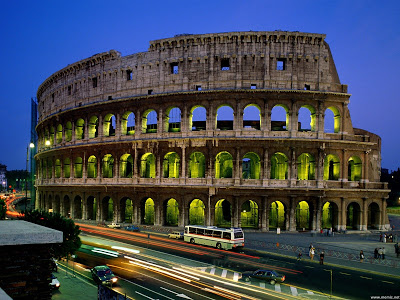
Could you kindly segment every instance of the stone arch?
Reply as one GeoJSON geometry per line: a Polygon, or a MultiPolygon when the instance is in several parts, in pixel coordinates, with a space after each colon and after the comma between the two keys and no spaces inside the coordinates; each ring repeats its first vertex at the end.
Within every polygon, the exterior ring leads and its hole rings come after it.
{"type": "Polygon", "coordinates": [[[76,157],[74,163],[74,178],[82,178],[82,171],[83,161],[81,157],[76,157]]]}
{"type": "Polygon", "coordinates": [[[255,201],[251,200],[247,200],[242,204],[241,209],[241,227],[248,228],[258,228],[259,224],[259,210],[258,205],[255,201]]]}
{"type": "Polygon", "coordinates": [[[215,205],[215,218],[214,222],[215,226],[220,227],[227,227],[227,228],[231,227],[232,223],[232,208],[231,204],[228,200],[224,199],[220,199],[215,205]]]}
{"type": "Polygon", "coordinates": [[[56,143],[58,144],[62,143],[63,137],[63,128],[62,124],[58,124],[57,126],[56,133],[56,143]]]}
{"type": "Polygon", "coordinates": [[[269,215],[269,228],[272,229],[280,228],[281,229],[286,229],[286,210],[285,204],[280,201],[275,201],[270,204],[269,215]]]}
{"type": "Polygon", "coordinates": [[[128,197],[122,197],[120,201],[120,221],[128,223],[133,223],[133,200],[128,197]]]}
{"type": "Polygon", "coordinates": [[[288,178],[288,159],[286,155],[280,152],[276,152],[271,158],[271,177],[269,178],[273,179],[284,180],[288,178]]]}
{"type": "Polygon", "coordinates": [[[190,111],[189,118],[189,130],[192,131],[199,131],[206,130],[207,111],[205,107],[200,105],[196,105],[198,106],[193,106],[190,111]]]}
{"type": "Polygon", "coordinates": [[[157,131],[157,112],[153,109],[148,109],[143,113],[142,120],[142,133],[156,133],[157,131]]]}
{"type": "Polygon", "coordinates": [[[114,114],[109,113],[109,114],[106,115],[103,120],[103,136],[106,137],[115,136],[116,126],[116,119],[114,114]]]}
{"type": "Polygon", "coordinates": [[[334,106],[330,106],[325,110],[324,125],[324,132],[329,133],[339,133],[340,131],[341,116],[338,108],[334,106]]]}
{"type": "Polygon", "coordinates": [[[56,159],[55,162],[55,178],[60,178],[61,176],[62,171],[61,168],[61,161],[60,159],[56,159]]]}
{"type": "Polygon", "coordinates": [[[147,154],[142,155],[141,159],[140,172],[140,176],[143,178],[155,178],[156,174],[155,162],[155,158],[154,154],[150,153],[145,153],[147,154]]]}
{"type": "Polygon", "coordinates": [[[352,202],[348,204],[347,208],[347,212],[346,217],[347,215],[346,225],[348,230],[360,230],[361,228],[361,210],[360,205],[356,202],[352,202]]]}
{"type": "Polygon", "coordinates": [[[362,178],[362,163],[361,159],[357,156],[353,156],[349,158],[348,163],[348,181],[360,181],[362,178]]]}
{"type": "Polygon", "coordinates": [[[283,104],[276,104],[278,105],[274,105],[271,111],[271,130],[274,131],[287,131],[289,128],[289,123],[290,119],[289,114],[289,110],[287,106],[283,104]]]}
{"type": "Polygon", "coordinates": [[[295,210],[296,220],[296,229],[299,230],[305,229],[308,230],[312,229],[312,220],[313,222],[312,214],[313,208],[312,210],[312,205],[306,201],[300,201],[297,205],[295,210]]]}
{"type": "Polygon", "coordinates": [[[329,229],[332,228],[336,230],[338,230],[339,224],[339,211],[338,206],[335,202],[331,201],[328,201],[323,204],[322,210],[321,223],[321,228],[325,229],[329,229]]]}
{"type": "Polygon", "coordinates": [[[64,171],[63,177],[66,178],[70,178],[71,174],[71,163],[70,158],[66,157],[65,159],[64,157],[63,166],[63,173],[64,171]]]}
{"type": "Polygon", "coordinates": [[[261,165],[260,161],[260,157],[256,153],[252,152],[248,152],[243,156],[242,163],[242,178],[245,179],[260,179],[261,165]]]}
{"type": "Polygon", "coordinates": [[[85,129],[85,123],[83,119],[81,118],[75,122],[75,138],[76,140],[80,140],[84,139],[85,129]]]}
{"type": "Polygon", "coordinates": [[[315,159],[313,155],[309,153],[303,153],[298,157],[297,162],[297,179],[300,180],[315,180],[315,159]]]}
{"type": "Polygon", "coordinates": [[[114,221],[114,204],[112,198],[108,196],[107,196],[102,199],[100,209],[100,216],[101,216],[100,220],[103,221],[114,221]]]}
{"type": "Polygon", "coordinates": [[[219,179],[220,178],[232,178],[233,170],[233,160],[232,156],[229,152],[225,151],[218,153],[215,158],[215,178],[219,179]]]}
{"type": "Polygon", "coordinates": [[[63,209],[61,213],[62,216],[66,217],[71,218],[71,203],[70,199],[68,195],[65,195],[63,199],[63,209]]]}
{"type": "Polygon", "coordinates": [[[98,132],[99,120],[97,116],[92,116],[89,120],[88,128],[89,134],[89,139],[93,138],[97,138],[98,136],[98,132]]]}
{"type": "Polygon", "coordinates": [[[262,120],[261,115],[261,111],[260,107],[256,104],[247,104],[243,111],[243,128],[245,128],[259,130],[261,129],[261,124],[262,120]]]}
{"type": "Polygon", "coordinates": [[[135,115],[133,112],[129,111],[128,111],[124,113],[121,118],[121,135],[134,135],[135,133],[135,115]]]}
{"type": "Polygon", "coordinates": [[[316,111],[314,107],[310,105],[302,105],[299,110],[298,113],[298,131],[312,131],[312,132],[316,131],[316,111]]]}
{"type": "Polygon", "coordinates": [[[166,227],[167,226],[178,226],[179,220],[179,203],[173,198],[167,199],[169,200],[164,201],[164,210],[163,210],[165,215],[164,218],[166,227]]]}
{"type": "Polygon", "coordinates": [[[167,109],[166,114],[164,118],[164,124],[165,132],[180,132],[181,130],[181,112],[180,108],[176,107],[171,107],[167,109]]]}
{"type": "Polygon", "coordinates": [[[150,225],[154,225],[155,219],[155,204],[153,199],[151,198],[146,198],[141,201],[141,223],[143,224],[150,225]]]}
{"type": "Polygon", "coordinates": [[[199,199],[194,199],[190,202],[189,207],[189,224],[192,225],[205,225],[205,206],[203,201],[199,199]]]}
{"type": "Polygon", "coordinates": [[[189,168],[188,177],[191,178],[205,178],[206,164],[206,160],[204,154],[200,152],[194,152],[190,155],[189,162],[189,168]]]}
{"type": "Polygon", "coordinates": [[[114,159],[112,155],[110,154],[105,154],[102,160],[102,177],[105,178],[113,178],[114,176],[114,159]]]}
{"type": "Polygon", "coordinates": [[[74,219],[83,219],[83,207],[82,198],[78,195],[74,197],[73,203],[73,207],[74,219]]]}
{"type": "Polygon", "coordinates": [[[163,178],[179,178],[180,174],[180,159],[179,155],[175,152],[169,152],[164,156],[163,165],[163,178]]]}
{"type": "Polygon", "coordinates": [[[49,146],[53,147],[54,143],[54,140],[55,130],[53,126],[50,126],[50,131],[49,129],[50,134],[49,136],[50,144],[49,146]]]}
{"type": "Polygon", "coordinates": [[[120,174],[119,173],[120,178],[132,178],[133,174],[133,158],[131,154],[126,153],[121,156],[119,164],[120,164],[119,168],[120,174]]]}
{"type": "Polygon", "coordinates": [[[70,142],[72,139],[72,125],[71,121],[68,121],[65,125],[65,140],[66,142],[70,142]]]}
{"type": "Polygon", "coordinates": [[[229,105],[225,104],[218,106],[215,117],[216,118],[215,123],[215,128],[218,130],[233,130],[234,116],[234,112],[233,108],[229,105]]]}
{"type": "Polygon", "coordinates": [[[102,215],[98,216],[98,203],[97,199],[93,196],[89,196],[86,201],[86,218],[89,220],[94,220],[103,221],[103,219],[101,219],[101,216],[102,215]]]}
{"type": "Polygon", "coordinates": [[[47,163],[47,178],[51,179],[53,175],[53,162],[52,158],[48,158],[47,163]]]}
{"type": "Polygon", "coordinates": [[[93,155],[92,155],[88,158],[87,173],[87,177],[90,178],[97,178],[97,173],[98,175],[97,168],[97,157],[93,155]]]}
{"type": "Polygon", "coordinates": [[[53,202],[53,199],[51,194],[48,195],[48,200],[46,201],[47,205],[47,212],[54,211],[54,209],[53,209],[55,205],[53,202]]]}
{"type": "Polygon", "coordinates": [[[53,212],[54,213],[62,214],[61,213],[61,202],[60,197],[59,195],[55,195],[54,199],[53,212]]]}
{"type": "Polygon", "coordinates": [[[367,228],[372,229],[380,229],[381,227],[381,219],[380,221],[381,212],[380,208],[378,204],[374,202],[372,202],[368,207],[368,213],[367,228]]]}
{"type": "Polygon", "coordinates": [[[324,180],[338,180],[340,175],[340,161],[338,156],[333,154],[330,154],[325,157],[324,162],[324,180]]]}

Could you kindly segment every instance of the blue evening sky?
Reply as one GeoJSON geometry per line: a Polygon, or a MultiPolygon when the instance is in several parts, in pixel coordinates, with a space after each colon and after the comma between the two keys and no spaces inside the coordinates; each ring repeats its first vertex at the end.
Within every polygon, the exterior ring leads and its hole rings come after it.
{"type": "Polygon", "coordinates": [[[78,0],[60,1],[25,1],[3,1],[0,13],[0,55],[1,59],[0,82],[1,86],[0,101],[1,120],[0,133],[0,163],[6,164],[8,170],[26,168],[26,148],[30,141],[30,99],[35,96],[40,84],[53,73],[70,64],[98,53],[115,49],[124,56],[138,52],[147,51],[150,40],[171,37],[177,34],[188,33],[198,34],[237,31],[268,31],[279,30],[324,33],[331,48],[341,82],[348,85],[351,95],[349,107],[354,127],[365,129],[382,136],[382,167],[392,170],[400,168],[400,97],[397,89],[400,85],[400,1],[372,1],[368,0],[354,1],[350,0],[342,1],[306,0],[298,1],[216,0],[192,1],[188,0],[176,1],[169,0],[159,1],[101,1],[78,0]]]}

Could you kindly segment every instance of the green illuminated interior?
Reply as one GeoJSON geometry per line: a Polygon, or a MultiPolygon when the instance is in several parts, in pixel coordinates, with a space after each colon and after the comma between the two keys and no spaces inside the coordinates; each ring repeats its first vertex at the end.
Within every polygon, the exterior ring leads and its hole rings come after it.
{"type": "Polygon", "coordinates": [[[325,157],[324,164],[324,180],[337,180],[339,179],[340,171],[340,163],[339,159],[336,155],[330,154],[325,157]]]}
{"type": "Polygon", "coordinates": [[[179,212],[178,202],[174,199],[173,198],[168,200],[166,208],[166,214],[165,219],[166,225],[171,226],[178,226],[179,212]]]}
{"type": "Polygon", "coordinates": [[[215,226],[220,227],[231,227],[231,206],[230,202],[224,199],[221,199],[216,203],[215,208],[215,226]]]}
{"type": "Polygon", "coordinates": [[[107,203],[107,221],[113,221],[113,211],[114,213],[113,201],[110,197],[107,203]]]}
{"type": "Polygon", "coordinates": [[[260,169],[261,167],[260,160],[259,156],[255,153],[253,152],[249,152],[243,157],[242,164],[242,178],[245,179],[260,179],[260,169]]]}
{"type": "Polygon", "coordinates": [[[52,172],[53,164],[51,159],[49,159],[47,163],[47,168],[48,178],[52,178],[52,172]]]}
{"type": "Polygon", "coordinates": [[[332,106],[327,108],[328,109],[332,111],[334,115],[334,133],[339,133],[340,129],[341,118],[340,113],[337,107],[332,106]]]}
{"type": "Polygon", "coordinates": [[[321,223],[322,228],[333,228],[333,208],[331,203],[330,202],[326,202],[323,206],[322,213],[322,225],[321,223]]]}
{"type": "Polygon", "coordinates": [[[348,161],[348,180],[351,181],[360,181],[362,177],[362,163],[361,159],[357,156],[352,156],[348,161]]]}
{"type": "Polygon", "coordinates": [[[75,160],[74,165],[74,178],[82,178],[82,159],[81,157],[77,157],[75,160]]]}
{"type": "Polygon", "coordinates": [[[205,206],[203,202],[199,199],[195,199],[190,203],[189,212],[189,224],[192,225],[205,225],[205,206]]]}
{"type": "Polygon", "coordinates": [[[128,154],[125,154],[121,156],[120,160],[120,164],[119,168],[120,172],[120,177],[123,178],[131,178],[133,175],[133,159],[132,155],[128,154]]]}
{"type": "Polygon", "coordinates": [[[179,178],[180,160],[180,158],[178,154],[174,152],[169,152],[164,156],[163,165],[163,177],[166,178],[179,178]]]}
{"type": "Polygon", "coordinates": [[[303,228],[306,229],[311,229],[312,225],[311,222],[310,213],[310,209],[308,204],[306,201],[302,201],[297,205],[296,210],[296,228],[302,230],[303,228]]]}
{"type": "Polygon", "coordinates": [[[54,127],[51,126],[50,129],[50,137],[49,135],[50,145],[53,146],[54,144],[54,133],[55,135],[54,127]]]}
{"type": "Polygon", "coordinates": [[[283,180],[287,179],[288,173],[288,160],[285,154],[278,152],[271,157],[271,179],[276,179],[283,180]]]}
{"type": "Polygon", "coordinates": [[[68,121],[65,126],[65,139],[68,143],[69,142],[72,140],[72,123],[69,121],[68,121]]]}
{"type": "Polygon", "coordinates": [[[279,201],[274,201],[276,202],[271,203],[269,217],[269,227],[272,228],[278,228],[284,229],[285,227],[285,209],[283,204],[279,201]]]}
{"type": "Polygon", "coordinates": [[[97,178],[97,158],[93,155],[88,158],[87,173],[87,177],[90,178],[97,178]]]}
{"type": "Polygon", "coordinates": [[[78,119],[75,124],[75,136],[76,140],[82,140],[84,137],[84,120],[82,119],[78,119]]]}
{"type": "Polygon", "coordinates": [[[89,138],[94,138],[98,137],[98,117],[96,116],[92,116],[89,121],[88,132],[89,130],[89,138]]]}
{"type": "Polygon", "coordinates": [[[242,227],[253,228],[258,228],[258,219],[259,221],[258,214],[258,207],[257,203],[251,200],[247,200],[249,201],[244,202],[241,208],[241,225],[242,227]]]}
{"type": "Polygon", "coordinates": [[[56,139],[56,143],[58,144],[62,142],[63,130],[63,126],[60,124],[57,125],[56,139]]]}
{"type": "Polygon", "coordinates": [[[143,178],[155,178],[156,173],[155,162],[155,156],[151,153],[147,153],[143,155],[141,159],[140,172],[140,176],[143,178]]]}
{"type": "Polygon", "coordinates": [[[111,121],[115,120],[115,116],[112,114],[108,114],[104,117],[103,124],[103,136],[107,137],[110,136],[115,136],[115,129],[113,126],[113,122],[111,121]]]}
{"type": "Polygon", "coordinates": [[[189,172],[188,177],[191,178],[205,178],[205,156],[200,152],[194,152],[190,155],[189,162],[189,172]]]}
{"type": "Polygon", "coordinates": [[[63,168],[64,174],[64,178],[70,178],[71,170],[71,162],[69,158],[65,158],[63,162],[63,168]]]}
{"type": "Polygon", "coordinates": [[[103,178],[113,178],[114,172],[113,170],[114,166],[114,159],[112,155],[110,154],[105,154],[102,161],[102,174],[103,178]]]}
{"type": "Polygon", "coordinates": [[[150,198],[149,198],[145,201],[144,206],[144,218],[143,223],[147,225],[154,225],[154,201],[150,198]]]}
{"type": "Polygon", "coordinates": [[[60,159],[56,159],[55,162],[55,178],[60,178],[61,176],[61,163],[60,159]]]}
{"type": "Polygon", "coordinates": [[[216,156],[215,163],[215,178],[219,179],[220,178],[232,178],[233,162],[233,160],[231,154],[227,152],[221,152],[216,156]]]}
{"type": "Polygon", "coordinates": [[[133,219],[133,209],[132,200],[128,198],[125,202],[125,214],[124,212],[125,217],[125,219],[124,217],[125,222],[131,223],[133,219]]]}
{"type": "Polygon", "coordinates": [[[297,173],[298,171],[297,178],[299,180],[314,180],[315,178],[315,161],[314,156],[308,153],[303,153],[298,157],[297,164],[297,173]]]}
{"type": "Polygon", "coordinates": [[[360,208],[359,204],[353,202],[349,204],[347,208],[347,215],[346,226],[348,230],[354,230],[359,229],[358,227],[360,223],[360,208]]]}

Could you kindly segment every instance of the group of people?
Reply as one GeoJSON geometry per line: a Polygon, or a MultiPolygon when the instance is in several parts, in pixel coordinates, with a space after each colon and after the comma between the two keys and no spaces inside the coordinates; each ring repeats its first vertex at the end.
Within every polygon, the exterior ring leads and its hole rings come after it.
{"type": "MultiPolygon", "coordinates": [[[[315,252],[316,252],[315,247],[311,244],[310,243],[309,250],[309,254],[310,260],[314,260],[315,252]]],[[[325,254],[324,251],[321,251],[320,255],[319,253],[320,259],[319,263],[322,265],[324,264],[324,258],[325,254]]],[[[300,261],[302,257],[302,255],[301,250],[298,254],[297,260],[300,261]]]]}
{"type": "Polygon", "coordinates": [[[396,243],[397,243],[398,238],[397,234],[393,235],[392,233],[388,234],[384,233],[381,233],[380,236],[380,242],[387,243],[391,242],[396,243]]]}
{"type": "Polygon", "coordinates": [[[374,258],[377,259],[385,259],[385,257],[386,251],[384,247],[380,248],[375,248],[374,253],[374,258]]]}

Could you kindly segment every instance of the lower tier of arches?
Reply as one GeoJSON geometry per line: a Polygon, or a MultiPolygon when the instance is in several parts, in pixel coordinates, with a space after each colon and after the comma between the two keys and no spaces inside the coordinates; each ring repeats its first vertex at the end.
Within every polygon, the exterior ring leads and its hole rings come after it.
{"type": "Polygon", "coordinates": [[[99,222],[109,221],[110,222],[182,227],[191,224],[224,227],[238,227],[249,228],[265,231],[280,229],[290,231],[332,229],[338,231],[348,230],[389,229],[389,224],[386,209],[386,190],[380,190],[375,192],[335,191],[319,190],[309,191],[298,189],[245,190],[232,188],[198,187],[177,188],[171,187],[164,188],[131,186],[126,188],[107,186],[79,186],[73,187],[55,186],[43,186],[37,188],[37,194],[35,208],[42,210],[51,211],[76,220],[91,220],[99,222]]]}

